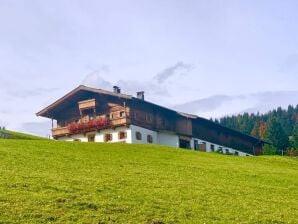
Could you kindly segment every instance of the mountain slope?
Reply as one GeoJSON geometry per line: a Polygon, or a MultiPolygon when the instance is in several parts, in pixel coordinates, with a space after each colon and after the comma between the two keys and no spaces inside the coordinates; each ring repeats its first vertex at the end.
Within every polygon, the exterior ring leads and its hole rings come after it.
{"type": "Polygon", "coordinates": [[[298,161],[292,158],[272,157],[239,157],[197,152],[153,145],[139,145],[43,141],[17,140],[0,140],[0,223],[156,223],[296,223],[298,214],[297,208],[298,200],[298,161]]]}
{"type": "Polygon", "coordinates": [[[8,139],[13,139],[30,140],[43,140],[41,139],[45,140],[45,138],[40,137],[32,135],[19,132],[16,132],[8,130],[0,129],[0,140],[1,138],[8,139]]]}

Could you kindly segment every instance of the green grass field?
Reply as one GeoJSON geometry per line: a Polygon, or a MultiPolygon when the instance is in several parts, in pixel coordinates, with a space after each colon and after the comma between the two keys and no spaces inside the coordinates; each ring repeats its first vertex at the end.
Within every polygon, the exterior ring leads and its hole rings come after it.
{"type": "Polygon", "coordinates": [[[28,134],[26,134],[18,132],[7,130],[0,129],[0,139],[4,133],[5,135],[6,133],[6,138],[10,139],[14,139],[31,140],[44,140],[45,138],[40,137],[28,134]]]}
{"type": "Polygon", "coordinates": [[[173,223],[298,223],[298,161],[294,158],[271,157],[267,156],[257,157],[239,157],[197,152],[152,145],[139,145],[62,142],[22,140],[0,140],[0,223],[93,223],[97,224],[108,223],[150,223],[154,224],[173,223]]]}

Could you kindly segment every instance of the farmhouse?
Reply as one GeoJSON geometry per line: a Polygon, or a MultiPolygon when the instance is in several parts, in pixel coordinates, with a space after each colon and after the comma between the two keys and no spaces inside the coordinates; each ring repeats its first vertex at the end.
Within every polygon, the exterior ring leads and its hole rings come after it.
{"type": "Polygon", "coordinates": [[[52,135],[54,139],[68,141],[97,142],[120,142],[127,143],[158,144],[209,152],[219,152],[228,154],[243,155],[261,155],[264,141],[228,128],[224,127],[209,120],[197,116],[176,111],[149,102],[144,99],[144,92],[138,92],[136,98],[130,95],[122,94],[120,88],[115,85],[113,91],[108,91],[80,85],[76,88],[52,104],[37,113],[37,116],[46,117],[52,119],[52,135]],[[57,122],[54,127],[54,120],[57,122]]]}

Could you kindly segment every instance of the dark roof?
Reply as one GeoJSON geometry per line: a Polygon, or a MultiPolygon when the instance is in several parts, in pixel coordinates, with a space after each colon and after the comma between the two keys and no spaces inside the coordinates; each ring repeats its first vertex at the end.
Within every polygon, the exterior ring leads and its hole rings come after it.
{"type": "Polygon", "coordinates": [[[79,86],[56,101],[40,111],[36,113],[37,116],[41,116],[48,117],[48,116],[47,112],[57,106],[61,104],[67,99],[79,92],[83,90],[92,92],[97,93],[114,96],[127,99],[131,99],[134,98],[130,95],[116,93],[109,91],[95,88],[89,87],[82,85],[81,85],[79,86]]]}

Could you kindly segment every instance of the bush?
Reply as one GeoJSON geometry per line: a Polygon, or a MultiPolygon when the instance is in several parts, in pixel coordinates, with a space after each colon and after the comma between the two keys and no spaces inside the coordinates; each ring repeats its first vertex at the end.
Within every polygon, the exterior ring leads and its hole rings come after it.
{"type": "Polygon", "coordinates": [[[264,155],[276,155],[278,154],[278,150],[275,146],[267,144],[263,147],[263,151],[264,155]]]}
{"type": "Polygon", "coordinates": [[[298,157],[298,149],[290,148],[292,149],[288,149],[286,152],[286,155],[289,156],[294,157],[298,157]]]}

